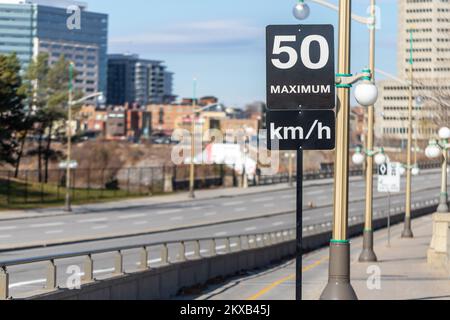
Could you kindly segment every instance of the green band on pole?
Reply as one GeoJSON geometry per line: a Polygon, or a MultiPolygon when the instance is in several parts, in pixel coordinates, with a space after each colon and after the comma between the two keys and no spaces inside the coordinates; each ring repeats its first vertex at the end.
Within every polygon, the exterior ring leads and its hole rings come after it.
{"type": "Polygon", "coordinates": [[[353,75],[354,74],[348,73],[336,73],[336,77],[352,77],[353,75]]]}
{"type": "Polygon", "coordinates": [[[335,240],[333,239],[329,242],[332,244],[348,244],[351,242],[348,240],[335,240]]]}
{"type": "Polygon", "coordinates": [[[364,232],[371,232],[374,230],[372,229],[364,229],[364,232]]]}
{"type": "Polygon", "coordinates": [[[336,84],[336,88],[352,88],[352,85],[350,84],[336,84]]]}

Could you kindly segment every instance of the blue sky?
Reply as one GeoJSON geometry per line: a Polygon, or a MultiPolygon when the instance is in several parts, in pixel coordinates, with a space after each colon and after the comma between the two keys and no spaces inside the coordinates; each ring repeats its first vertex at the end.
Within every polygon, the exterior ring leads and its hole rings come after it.
{"type": "MultiPolygon", "coordinates": [[[[170,70],[174,72],[174,93],[182,97],[192,97],[192,78],[198,78],[198,95],[216,95],[227,105],[242,107],[247,103],[257,100],[265,100],[265,26],[269,24],[294,24],[299,22],[291,15],[295,0],[232,0],[223,1],[201,0],[133,0],[123,1],[87,0],[90,11],[109,13],[109,53],[139,53],[141,57],[165,61],[170,70]]],[[[381,11],[381,28],[378,33],[377,42],[377,66],[381,69],[396,73],[397,0],[377,0],[381,11]]],[[[366,26],[353,22],[352,39],[352,71],[357,72],[368,64],[368,30],[366,26]]],[[[310,2],[311,15],[305,23],[317,24],[326,23],[337,24],[337,13],[310,2]]],[[[360,15],[366,15],[369,0],[353,0],[353,12],[360,15]]],[[[338,0],[328,0],[336,4],[338,0]]]]}

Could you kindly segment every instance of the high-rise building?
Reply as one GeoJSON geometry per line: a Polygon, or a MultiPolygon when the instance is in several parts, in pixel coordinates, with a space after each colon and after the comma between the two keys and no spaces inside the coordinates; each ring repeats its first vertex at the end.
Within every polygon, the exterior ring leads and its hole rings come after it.
{"type": "Polygon", "coordinates": [[[176,98],[172,93],[172,83],[173,73],[168,71],[162,61],[140,59],[138,55],[130,54],[116,54],[108,56],[108,90],[107,103],[110,105],[120,105],[136,103],[143,106],[150,104],[172,103],[176,98]]]}
{"type": "Polygon", "coordinates": [[[440,91],[446,91],[450,93],[450,0],[398,0],[398,35],[397,74],[398,80],[384,80],[378,82],[379,98],[376,104],[376,120],[375,133],[376,137],[385,139],[405,145],[408,135],[408,116],[410,69],[411,55],[413,67],[414,98],[421,97],[424,103],[419,105],[414,101],[413,122],[413,135],[415,139],[424,142],[437,134],[439,123],[446,120],[436,118],[446,116],[441,112],[442,107],[432,99],[440,91]]]}
{"type": "Polygon", "coordinates": [[[61,55],[75,63],[78,75],[76,81],[75,87],[87,94],[99,91],[106,93],[107,85],[107,53],[108,15],[87,11],[87,6],[84,2],[61,0],[0,0],[0,54],[7,54],[15,52],[18,56],[22,65],[22,70],[26,69],[32,59],[42,52],[49,53],[50,63],[57,61],[61,55]],[[79,17],[79,25],[69,25],[72,17],[79,17]]]}

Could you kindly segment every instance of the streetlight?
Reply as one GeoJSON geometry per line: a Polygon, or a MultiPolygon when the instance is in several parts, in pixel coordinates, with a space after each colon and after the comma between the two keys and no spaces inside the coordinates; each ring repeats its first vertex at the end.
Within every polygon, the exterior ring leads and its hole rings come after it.
{"type": "Polygon", "coordinates": [[[195,132],[196,126],[195,121],[197,112],[196,110],[197,104],[196,97],[197,81],[194,77],[193,82],[193,92],[192,107],[191,140],[191,148],[190,171],[189,195],[191,199],[195,199],[195,165],[194,161],[195,155],[195,132]]]}
{"type": "Polygon", "coordinates": [[[428,146],[425,151],[426,156],[432,159],[437,158],[442,155],[442,169],[441,188],[440,201],[437,210],[438,213],[448,213],[449,211],[448,203],[447,180],[447,176],[448,172],[447,167],[448,155],[448,151],[450,148],[449,142],[450,136],[450,130],[448,127],[444,127],[439,130],[439,137],[442,141],[431,140],[428,146]]]}
{"type": "Polygon", "coordinates": [[[406,187],[406,199],[405,210],[404,225],[404,229],[402,233],[402,238],[413,238],[414,236],[411,227],[411,189],[412,175],[419,175],[419,170],[418,165],[412,166],[412,157],[411,150],[413,142],[412,143],[413,138],[412,134],[413,128],[413,104],[414,102],[413,89],[413,35],[412,30],[410,30],[410,48],[409,71],[409,94],[408,117],[408,132],[407,155],[407,163],[406,172],[407,176],[406,187]]]}
{"type": "Polygon", "coordinates": [[[68,116],[66,133],[68,141],[67,145],[66,174],[66,184],[65,205],[65,209],[68,213],[72,211],[71,204],[71,196],[70,192],[71,186],[71,164],[72,142],[72,129],[71,125],[72,121],[72,108],[73,106],[84,102],[91,99],[98,97],[103,100],[103,92],[97,92],[86,96],[78,100],[73,101],[73,85],[74,67],[74,63],[70,61],[69,66],[69,80],[68,103],[68,116]]]}
{"type": "MultiPolygon", "coordinates": [[[[368,107],[368,134],[367,145],[369,149],[373,148],[373,122],[374,117],[373,106],[378,96],[378,92],[373,82],[373,76],[375,60],[375,0],[371,0],[371,16],[367,18],[351,14],[351,0],[339,0],[339,7],[322,0],[309,0],[339,12],[339,45],[338,76],[342,78],[337,83],[339,107],[337,116],[336,135],[336,149],[334,195],[335,204],[334,210],[333,238],[330,245],[330,256],[329,279],[328,284],[320,298],[325,300],[338,299],[358,299],[350,283],[350,244],[347,239],[348,219],[348,159],[349,143],[348,135],[350,102],[349,97],[349,91],[352,81],[344,83],[343,79],[349,80],[352,76],[350,72],[350,31],[351,19],[370,26],[370,69],[363,70],[366,75],[363,79],[364,83],[359,85],[355,92],[355,96],[361,105],[368,107]]],[[[366,218],[372,219],[372,206],[373,180],[372,173],[373,161],[372,157],[367,157],[366,196],[366,218]]],[[[299,0],[294,9],[294,16],[300,19],[305,19],[309,14],[310,10],[303,0],[299,0]]],[[[373,235],[371,229],[369,235],[373,235]]]]}

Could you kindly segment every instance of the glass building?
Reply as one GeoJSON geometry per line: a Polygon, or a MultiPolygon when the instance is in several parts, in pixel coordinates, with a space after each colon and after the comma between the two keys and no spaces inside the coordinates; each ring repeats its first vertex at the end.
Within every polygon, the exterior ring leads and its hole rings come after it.
{"type": "Polygon", "coordinates": [[[108,15],[87,11],[87,5],[81,2],[58,0],[0,0],[0,54],[7,54],[15,52],[19,58],[24,71],[32,59],[42,52],[48,52],[50,59],[50,63],[57,61],[61,55],[74,62],[78,73],[75,87],[82,90],[87,94],[100,90],[106,94],[107,86],[107,55],[108,15]],[[68,28],[68,20],[74,13],[73,8],[80,8],[80,28],[68,28]]]}
{"type": "Polygon", "coordinates": [[[168,71],[162,61],[152,60],[140,59],[138,55],[130,54],[115,54],[108,57],[108,76],[107,103],[110,105],[120,105],[137,103],[142,106],[153,104],[171,103],[177,98],[172,93],[172,85],[173,73],[168,71]]]}

